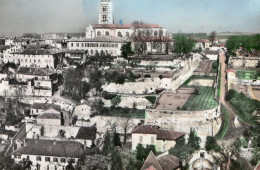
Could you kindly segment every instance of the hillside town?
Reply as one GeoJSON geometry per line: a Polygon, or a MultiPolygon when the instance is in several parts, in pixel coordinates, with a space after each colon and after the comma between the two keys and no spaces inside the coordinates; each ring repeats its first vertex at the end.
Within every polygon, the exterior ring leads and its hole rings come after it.
{"type": "Polygon", "coordinates": [[[144,170],[260,170],[260,34],[240,35],[221,35],[214,31],[203,36],[198,34],[172,33],[159,24],[136,20],[128,24],[114,22],[113,5],[112,0],[99,0],[98,22],[86,26],[85,34],[77,33],[25,33],[19,37],[0,36],[0,169],[8,170],[144,170]]]}

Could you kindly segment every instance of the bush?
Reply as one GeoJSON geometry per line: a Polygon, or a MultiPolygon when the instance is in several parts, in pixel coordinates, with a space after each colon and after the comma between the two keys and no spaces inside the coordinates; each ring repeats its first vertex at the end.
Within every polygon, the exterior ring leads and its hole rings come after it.
{"type": "Polygon", "coordinates": [[[113,94],[103,93],[103,98],[106,100],[110,100],[117,96],[118,95],[113,94]]]}
{"type": "Polygon", "coordinates": [[[218,152],[220,151],[220,147],[217,143],[214,137],[208,136],[207,135],[206,142],[205,146],[206,150],[210,151],[208,150],[214,150],[218,152]]]}
{"type": "Polygon", "coordinates": [[[232,89],[228,91],[225,97],[226,102],[227,101],[230,101],[235,95],[236,91],[232,89]]]}
{"type": "Polygon", "coordinates": [[[145,74],[144,77],[146,78],[150,78],[151,77],[150,74],[145,74]]]}

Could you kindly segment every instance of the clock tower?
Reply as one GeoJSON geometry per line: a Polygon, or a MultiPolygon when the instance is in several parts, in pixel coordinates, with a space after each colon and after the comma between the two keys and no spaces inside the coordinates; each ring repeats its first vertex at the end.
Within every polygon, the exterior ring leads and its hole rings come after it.
{"type": "Polygon", "coordinates": [[[98,24],[112,24],[114,23],[113,16],[113,7],[112,0],[101,0],[100,5],[99,13],[99,17],[98,24]]]}

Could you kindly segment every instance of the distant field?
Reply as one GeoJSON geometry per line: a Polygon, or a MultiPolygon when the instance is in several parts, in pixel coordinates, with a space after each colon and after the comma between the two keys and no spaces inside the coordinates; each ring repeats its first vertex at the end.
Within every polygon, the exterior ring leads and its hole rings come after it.
{"type": "Polygon", "coordinates": [[[206,87],[198,86],[197,89],[198,87],[199,94],[193,94],[187,101],[184,105],[183,104],[182,110],[188,110],[192,111],[197,110],[205,110],[212,109],[218,106],[218,102],[213,99],[215,94],[215,89],[212,87],[206,87]]]}
{"type": "Polygon", "coordinates": [[[260,81],[260,76],[257,77],[257,71],[251,70],[238,70],[236,74],[239,79],[259,79],[260,81]]]}

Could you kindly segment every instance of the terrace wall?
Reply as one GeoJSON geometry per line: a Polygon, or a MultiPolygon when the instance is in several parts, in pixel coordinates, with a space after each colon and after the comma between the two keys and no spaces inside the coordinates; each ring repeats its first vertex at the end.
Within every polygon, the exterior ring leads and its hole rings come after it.
{"type": "Polygon", "coordinates": [[[229,64],[231,68],[255,68],[260,60],[260,57],[248,57],[240,56],[238,57],[230,57],[229,60],[229,64]]]}
{"type": "Polygon", "coordinates": [[[217,106],[216,108],[208,110],[192,111],[185,111],[179,110],[175,111],[171,110],[162,110],[150,109],[146,109],[146,113],[145,124],[152,125],[158,125],[163,128],[178,131],[189,133],[190,132],[190,128],[194,128],[200,137],[201,136],[205,136],[203,137],[214,135],[216,135],[218,132],[222,123],[221,116],[220,106],[217,106]]]}

